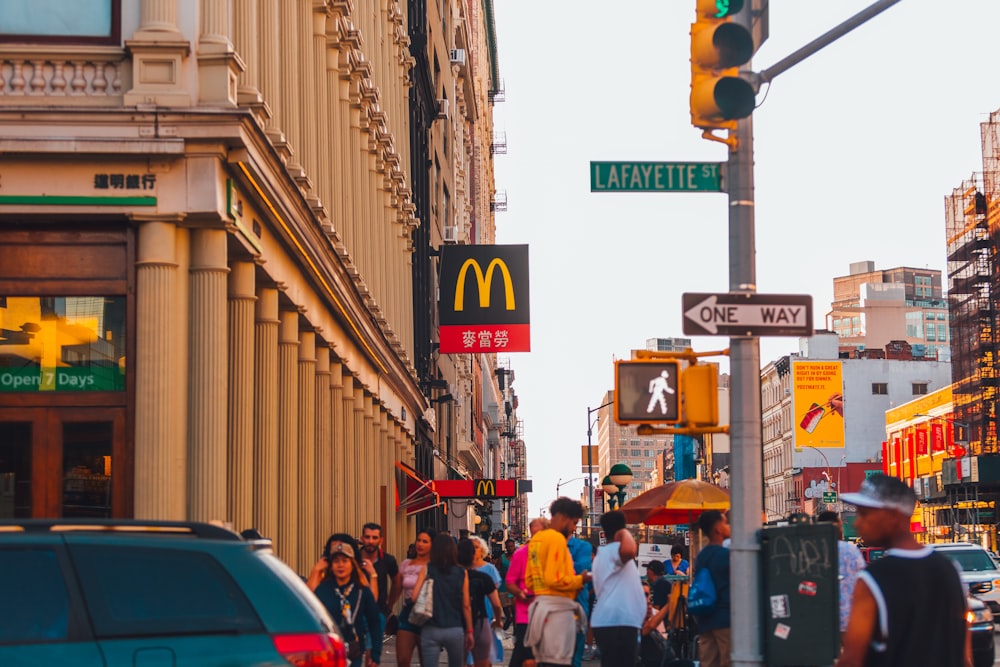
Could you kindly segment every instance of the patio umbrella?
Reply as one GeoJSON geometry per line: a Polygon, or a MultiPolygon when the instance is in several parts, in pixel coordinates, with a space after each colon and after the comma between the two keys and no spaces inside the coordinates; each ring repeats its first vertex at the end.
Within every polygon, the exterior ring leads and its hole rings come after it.
{"type": "Polygon", "coordinates": [[[629,523],[644,523],[648,525],[667,525],[692,524],[704,510],[712,509],[723,510],[730,508],[730,498],[728,490],[696,479],[685,479],[656,487],[637,496],[623,505],[621,509],[629,523]]]}

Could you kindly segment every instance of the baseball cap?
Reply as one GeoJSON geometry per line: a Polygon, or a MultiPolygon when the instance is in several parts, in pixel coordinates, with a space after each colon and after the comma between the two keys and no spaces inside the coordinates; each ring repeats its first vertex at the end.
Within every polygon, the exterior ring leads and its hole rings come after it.
{"type": "Polygon", "coordinates": [[[845,493],[841,495],[842,501],[858,506],[876,509],[891,509],[908,516],[912,515],[916,502],[916,498],[912,489],[900,480],[880,474],[876,474],[866,479],[861,485],[858,491],[853,493],[845,493]]]}
{"type": "Polygon", "coordinates": [[[328,560],[337,555],[344,555],[352,559],[356,560],[356,555],[353,546],[346,542],[340,541],[332,541],[329,545],[327,553],[328,560]]]}
{"type": "Polygon", "coordinates": [[[662,561],[658,560],[650,560],[646,565],[646,569],[651,572],[657,575],[663,575],[665,572],[665,567],[662,561]]]}

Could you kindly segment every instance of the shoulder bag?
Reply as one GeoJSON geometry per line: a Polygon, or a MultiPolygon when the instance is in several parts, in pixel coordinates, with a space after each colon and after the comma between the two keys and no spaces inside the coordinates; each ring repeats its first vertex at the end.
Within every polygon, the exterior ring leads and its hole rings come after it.
{"type": "Polygon", "coordinates": [[[417,598],[409,613],[408,620],[412,625],[421,626],[433,617],[433,579],[428,570],[428,573],[422,585],[417,598]]]}
{"type": "Polygon", "coordinates": [[[688,591],[687,606],[689,613],[697,617],[704,617],[709,616],[715,611],[718,595],[707,561],[704,566],[697,570],[688,591]]]}

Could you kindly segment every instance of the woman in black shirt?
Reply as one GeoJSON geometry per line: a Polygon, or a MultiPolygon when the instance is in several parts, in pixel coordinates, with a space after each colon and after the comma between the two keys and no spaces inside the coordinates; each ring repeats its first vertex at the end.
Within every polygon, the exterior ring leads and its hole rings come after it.
{"type": "Polygon", "coordinates": [[[426,622],[421,631],[421,651],[425,667],[438,664],[442,647],[447,651],[449,667],[463,667],[466,652],[473,647],[472,620],[468,578],[465,570],[457,564],[457,548],[455,542],[449,535],[437,534],[433,541],[430,554],[430,561],[417,580],[413,593],[413,601],[417,599],[426,578],[433,579],[433,617],[426,622]]]}
{"type": "Polygon", "coordinates": [[[469,580],[469,592],[472,615],[474,644],[472,650],[474,667],[490,667],[491,661],[490,651],[493,645],[493,634],[487,612],[486,601],[490,600],[494,610],[492,628],[501,628],[502,610],[496,585],[491,577],[484,572],[476,570],[474,565],[476,549],[475,543],[468,539],[461,539],[458,544],[458,563],[467,569],[469,580]]]}

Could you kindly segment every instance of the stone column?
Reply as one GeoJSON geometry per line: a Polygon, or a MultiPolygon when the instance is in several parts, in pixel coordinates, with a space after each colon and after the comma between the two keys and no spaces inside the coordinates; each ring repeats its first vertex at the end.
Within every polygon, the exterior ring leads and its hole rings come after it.
{"type": "Polygon", "coordinates": [[[259,287],[255,312],[254,341],[254,496],[253,525],[264,537],[277,539],[278,513],[278,338],[279,327],[278,290],[271,287],[259,287]]]}
{"type": "Polygon", "coordinates": [[[290,158],[290,149],[281,130],[284,107],[282,103],[281,94],[279,62],[281,61],[279,31],[279,0],[258,0],[258,38],[260,71],[259,78],[259,87],[265,103],[270,110],[270,115],[267,125],[267,134],[285,162],[290,158]]]}
{"type": "Polygon", "coordinates": [[[200,10],[201,31],[198,42],[198,73],[199,103],[217,106],[235,106],[237,99],[237,83],[239,75],[246,67],[234,50],[231,40],[231,0],[200,0],[199,6],[200,10]]]}
{"type": "Polygon", "coordinates": [[[316,531],[316,506],[317,502],[316,487],[316,370],[317,366],[316,355],[315,332],[305,331],[300,334],[300,343],[298,359],[298,480],[296,487],[298,498],[298,536],[299,572],[308,573],[315,562],[315,554],[318,550],[316,531]]]}
{"type": "Polygon", "coordinates": [[[227,232],[221,229],[195,229],[191,233],[189,379],[188,469],[189,477],[188,516],[193,520],[227,520],[226,490],[227,486],[227,314],[226,281],[229,270],[227,266],[227,232]]]}
{"type": "Polygon", "coordinates": [[[346,427],[344,389],[344,369],[338,358],[331,362],[331,405],[333,409],[331,455],[331,479],[337,482],[332,486],[333,526],[345,526],[346,516],[346,497],[344,482],[346,468],[345,453],[346,427]]]}
{"type": "Polygon", "coordinates": [[[131,39],[125,41],[125,45],[132,54],[133,88],[124,95],[124,106],[147,104],[171,107],[191,105],[191,94],[182,86],[181,75],[183,62],[190,53],[190,43],[179,30],[177,24],[177,0],[140,0],[140,26],[131,39]]]}
{"type": "Polygon", "coordinates": [[[317,347],[316,380],[316,463],[315,467],[316,501],[316,534],[318,539],[322,540],[331,533],[334,527],[333,506],[334,501],[333,494],[334,478],[332,474],[333,469],[332,430],[332,379],[329,348],[321,341],[317,347]]]}
{"type": "Polygon", "coordinates": [[[365,388],[355,381],[354,392],[355,401],[354,406],[355,438],[354,443],[349,443],[349,448],[352,452],[354,457],[354,464],[353,468],[357,483],[354,488],[355,494],[351,497],[357,509],[358,519],[363,522],[372,520],[370,497],[372,496],[370,476],[371,472],[370,462],[371,458],[370,421],[370,401],[366,398],[365,388]]]}
{"type": "Polygon", "coordinates": [[[340,506],[344,508],[344,517],[346,521],[358,522],[357,512],[357,477],[361,472],[356,456],[358,435],[356,430],[355,407],[355,392],[356,382],[345,365],[342,386],[343,426],[342,468],[338,472],[338,478],[342,483],[342,501],[340,506]]]}
{"type": "Polygon", "coordinates": [[[258,41],[259,24],[258,17],[258,0],[234,0],[234,24],[233,39],[234,47],[244,63],[245,68],[238,78],[237,91],[237,99],[239,104],[253,107],[263,104],[263,100],[258,85],[258,79],[260,72],[258,41]]]}
{"type": "Polygon", "coordinates": [[[171,222],[149,221],[139,225],[137,261],[136,326],[135,468],[134,516],[143,519],[185,519],[183,503],[176,503],[178,488],[184,489],[184,460],[182,426],[172,408],[172,400],[179,379],[176,372],[179,360],[172,327],[174,304],[176,300],[178,266],[175,257],[175,224],[171,222]]]}
{"type": "Polygon", "coordinates": [[[299,35],[297,0],[281,0],[279,7],[279,32],[282,48],[279,64],[281,111],[278,120],[292,151],[287,167],[290,175],[298,181],[305,178],[304,170],[296,152],[313,149],[303,145],[300,117],[302,85],[299,57],[298,42],[302,39],[309,39],[308,35],[299,35]]]}
{"type": "Polygon", "coordinates": [[[254,325],[255,287],[255,264],[248,261],[232,262],[228,290],[228,327],[229,333],[228,378],[229,395],[228,412],[228,516],[237,532],[255,526],[253,511],[254,476],[253,472],[254,452],[254,372],[255,330],[254,325]]]}
{"type": "Polygon", "coordinates": [[[294,568],[298,568],[298,502],[297,498],[298,470],[297,460],[298,454],[298,356],[299,340],[298,325],[299,313],[294,310],[283,310],[280,314],[278,369],[278,466],[276,472],[278,479],[278,526],[276,550],[284,561],[294,568]]]}

